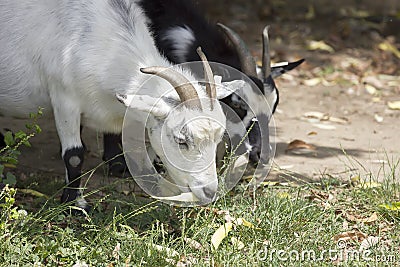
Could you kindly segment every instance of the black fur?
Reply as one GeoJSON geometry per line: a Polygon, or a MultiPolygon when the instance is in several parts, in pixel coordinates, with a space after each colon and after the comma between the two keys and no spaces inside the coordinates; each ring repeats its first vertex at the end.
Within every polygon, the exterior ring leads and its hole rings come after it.
{"type": "Polygon", "coordinates": [[[108,170],[110,175],[121,176],[125,176],[129,174],[123,153],[122,148],[122,138],[121,134],[104,134],[103,142],[104,148],[103,160],[108,162],[108,170]],[[112,143],[114,145],[108,145],[112,143]]]}
{"type": "Polygon", "coordinates": [[[6,144],[4,138],[5,138],[3,134],[0,132],[0,149],[6,147],[6,144]]]}
{"type": "MultiPolygon", "coordinates": [[[[176,64],[181,63],[195,61],[199,61],[199,57],[196,51],[197,47],[201,47],[203,52],[207,55],[207,60],[216,62],[230,66],[240,70],[240,62],[237,54],[232,46],[228,43],[223,34],[213,24],[209,23],[203,15],[198,11],[199,7],[189,0],[142,0],[138,3],[143,9],[146,15],[149,19],[149,26],[155,39],[155,43],[159,51],[166,56],[168,60],[176,64]],[[174,49],[173,44],[170,39],[163,38],[165,33],[170,29],[179,26],[188,26],[194,32],[195,40],[191,45],[186,52],[185,59],[183,61],[173,53],[174,49]]],[[[247,114],[247,111],[240,108],[234,108],[230,102],[231,97],[229,96],[221,100],[236,111],[241,118],[245,117],[243,113],[247,114]]]]}
{"type": "Polygon", "coordinates": [[[84,159],[84,155],[85,149],[82,147],[74,147],[76,148],[69,149],[64,153],[63,158],[67,171],[68,180],[66,187],[63,192],[61,199],[61,203],[71,202],[75,200],[80,194],[81,178],[81,174],[82,166],[84,159]],[[79,163],[76,165],[71,165],[70,159],[75,156],[79,158],[79,163]]]}
{"type": "Polygon", "coordinates": [[[250,122],[250,124],[247,128],[247,132],[251,126],[252,127],[248,135],[249,142],[252,146],[252,150],[250,151],[249,152],[249,157],[250,163],[255,164],[255,165],[259,162],[261,153],[261,141],[259,137],[261,134],[259,124],[256,120],[255,122],[250,122]]]}
{"type": "Polygon", "coordinates": [[[240,64],[239,59],[234,49],[226,41],[224,37],[215,26],[208,22],[202,14],[198,11],[199,7],[189,0],[142,0],[138,2],[143,9],[150,22],[149,26],[154,35],[156,45],[159,51],[165,55],[172,63],[183,63],[173,53],[173,43],[167,39],[162,39],[167,30],[173,27],[186,25],[192,29],[195,35],[195,40],[187,52],[184,62],[199,61],[199,57],[196,51],[197,47],[201,46],[203,51],[207,56],[208,60],[224,64],[240,69],[240,64]]]}

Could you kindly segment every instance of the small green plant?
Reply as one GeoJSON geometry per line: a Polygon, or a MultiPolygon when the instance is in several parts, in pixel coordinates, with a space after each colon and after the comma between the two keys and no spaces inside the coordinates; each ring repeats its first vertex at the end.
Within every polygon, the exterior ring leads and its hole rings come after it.
{"type": "Polygon", "coordinates": [[[0,191],[0,234],[4,234],[8,231],[8,227],[11,221],[19,219],[23,217],[27,214],[25,210],[19,210],[18,207],[14,206],[15,202],[15,198],[16,190],[17,189],[11,188],[7,185],[0,191]]]}
{"type": "Polygon", "coordinates": [[[0,149],[0,183],[4,184],[15,185],[17,181],[14,174],[6,170],[6,168],[15,168],[18,163],[18,158],[20,154],[19,148],[23,145],[29,147],[31,146],[29,139],[41,132],[41,129],[37,123],[38,118],[42,115],[42,108],[40,108],[37,113],[30,113],[29,117],[30,117],[31,122],[25,125],[26,129],[25,131],[21,130],[15,133],[8,131],[4,134],[4,142],[6,146],[0,149]]]}

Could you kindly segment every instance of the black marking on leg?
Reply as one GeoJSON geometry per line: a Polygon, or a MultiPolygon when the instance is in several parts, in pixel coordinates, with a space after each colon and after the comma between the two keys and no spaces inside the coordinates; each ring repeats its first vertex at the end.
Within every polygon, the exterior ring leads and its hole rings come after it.
{"type": "Polygon", "coordinates": [[[75,201],[77,198],[81,196],[80,187],[81,177],[80,179],[81,174],[81,170],[84,158],[84,151],[85,151],[83,147],[74,147],[76,148],[69,149],[64,153],[63,158],[66,167],[68,180],[67,181],[67,185],[62,194],[61,201],[63,203],[75,201]]]}
{"type": "Polygon", "coordinates": [[[103,160],[108,162],[109,174],[120,177],[125,177],[129,174],[124,156],[121,154],[123,153],[122,146],[122,138],[121,134],[104,134],[103,142],[104,148],[103,160]]]}
{"type": "Polygon", "coordinates": [[[248,127],[247,126],[247,131],[249,131],[248,136],[249,144],[251,147],[251,151],[249,151],[249,157],[250,163],[254,165],[255,166],[257,165],[259,160],[260,160],[261,146],[261,134],[260,127],[258,121],[251,121],[248,127]]]}
{"type": "Polygon", "coordinates": [[[0,149],[6,147],[6,144],[4,138],[5,138],[3,134],[1,132],[0,134],[0,149]]]}

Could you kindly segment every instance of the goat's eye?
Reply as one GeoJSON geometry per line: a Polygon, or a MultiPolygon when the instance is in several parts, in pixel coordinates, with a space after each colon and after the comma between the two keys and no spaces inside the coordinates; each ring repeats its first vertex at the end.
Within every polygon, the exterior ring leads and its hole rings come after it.
{"type": "Polygon", "coordinates": [[[184,138],[176,137],[175,135],[174,139],[177,144],[178,144],[180,149],[188,149],[188,145],[186,140],[184,138]]]}

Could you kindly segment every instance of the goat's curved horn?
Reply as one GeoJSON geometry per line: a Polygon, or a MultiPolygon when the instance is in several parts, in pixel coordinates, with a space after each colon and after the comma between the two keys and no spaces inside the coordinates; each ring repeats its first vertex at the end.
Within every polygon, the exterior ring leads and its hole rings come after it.
{"type": "Polygon", "coordinates": [[[269,25],[268,25],[264,28],[262,36],[263,44],[262,66],[262,71],[263,79],[266,80],[271,73],[271,64],[269,46],[269,34],[268,36],[269,25]]]}
{"type": "Polygon", "coordinates": [[[196,108],[201,110],[201,103],[199,97],[195,88],[185,76],[173,69],[165,67],[155,66],[154,67],[142,68],[139,70],[143,73],[149,74],[153,74],[164,79],[170,83],[174,88],[178,94],[179,97],[182,103],[184,103],[187,107],[192,109],[196,108]]]}
{"type": "Polygon", "coordinates": [[[217,95],[215,82],[212,70],[205,55],[202,51],[201,47],[198,47],[196,51],[201,59],[203,64],[204,73],[206,81],[206,91],[211,101],[211,110],[213,110],[213,100],[215,100],[217,95]]]}
{"type": "Polygon", "coordinates": [[[228,27],[220,23],[216,24],[222,29],[225,34],[233,44],[236,51],[238,53],[242,71],[247,75],[250,76],[257,77],[256,66],[255,60],[254,59],[249,50],[243,41],[238,34],[228,27]]]}

